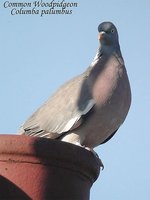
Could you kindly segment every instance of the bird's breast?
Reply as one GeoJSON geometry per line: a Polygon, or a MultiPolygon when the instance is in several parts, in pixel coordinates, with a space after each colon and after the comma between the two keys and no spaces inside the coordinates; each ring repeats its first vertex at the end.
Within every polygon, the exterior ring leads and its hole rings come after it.
{"type": "MultiPolygon", "coordinates": [[[[123,84],[123,82],[122,82],[126,75],[126,71],[124,67],[119,62],[117,58],[113,57],[111,57],[105,64],[103,68],[98,74],[93,84],[92,93],[94,99],[97,105],[101,106],[105,104],[110,100],[114,94],[114,93],[118,93],[122,91],[119,90],[120,84],[123,84]]],[[[125,81],[126,83],[126,80],[125,81]]]]}
{"type": "Polygon", "coordinates": [[[105,65],[103,69],[97,76],[92,89],[92,94],[95,101],[95,105],[93,114],[89,118],[80,131],[86,134],[85,139],[83,143],[88,146],[94,147],[100,144],[109,137],[112,133],[116,131],[123,122],[124,121],[129,109],[131,101],[131,95],[129,82],[125,67],[119,62],[117,58],[111,58],[105,65]]]}

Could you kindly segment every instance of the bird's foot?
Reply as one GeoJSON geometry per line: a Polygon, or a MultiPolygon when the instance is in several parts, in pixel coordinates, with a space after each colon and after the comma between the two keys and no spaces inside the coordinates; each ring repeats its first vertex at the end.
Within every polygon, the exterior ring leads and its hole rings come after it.
{"type": "Polygon", "coordinates": [[[97,157],[98,158],[99,158],[100,164],[100,166],[102,167],[102,171],[104,169],[104,165],[101,159],[100,159],[97,153],[91,148],[87,147],[84,146],[84,148],[93,153],[93,155],[97,157]]]}
{"type": "Polygon", "coordinates": [[[103,163],[96,152],[91,148],[84,146],[86,145],[81,145],[81,143],[80,142],[76,142],[75,145],[79,146],[91,152],[94,156],[98,158],[100,162],[100,167],[101,165],[103,171],[104,168],[104,164],[103,163]]]}

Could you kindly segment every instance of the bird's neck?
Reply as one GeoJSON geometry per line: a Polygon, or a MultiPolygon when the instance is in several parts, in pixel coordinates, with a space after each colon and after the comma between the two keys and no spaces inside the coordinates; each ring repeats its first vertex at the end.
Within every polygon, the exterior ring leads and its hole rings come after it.
{"type": "Polygon", "coordinates": [[[94,67],[97,62],[99,61],[102,54],[101,48],[99,47],[93,60],[90,66],[90,67],[94,67]]]}
{"type": "Polygon", "coordinates": [[[100,59],[104,54],[107,58],[111,57],[109,56],[113,54],[115,55],[116,54],[117,56],[122,58],[122,57],[119,44],[118,45],[113,47],[112,45],[112,47],[104,45],[102,45],[104,46],[100,45],[94,58],[90,66],[90,67],[94,67],[100,60],[100,59]]]}

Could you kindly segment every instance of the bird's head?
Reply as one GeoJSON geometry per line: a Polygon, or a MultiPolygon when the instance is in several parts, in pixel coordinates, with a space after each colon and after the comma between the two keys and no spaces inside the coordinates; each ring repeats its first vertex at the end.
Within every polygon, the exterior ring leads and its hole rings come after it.
{"type": "Polygon", "coordinates": [[[112,47],[118,46],[119,45],[118,38],[118,33],[116,28],[114,24],[110,22],[105,22],[101,23],[98,27],[98,31],[99,33],[98,38],[100,42],[101,47],[105,46],[107,47],[111,46],[112,47]]]}

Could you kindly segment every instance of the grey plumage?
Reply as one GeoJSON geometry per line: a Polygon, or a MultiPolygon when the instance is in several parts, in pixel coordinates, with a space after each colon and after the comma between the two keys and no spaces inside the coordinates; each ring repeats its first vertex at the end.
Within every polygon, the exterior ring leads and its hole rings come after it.
{"type": "Polygon", "coordinates": [[[124,121],[129,109],[131,101],[131,96],[130,87],[127,74],[122,57],[118,40],[118,35],[116,27],[110,22],[104,22],[98,26],[100,46],[97,53],[89,68],[83,73],[67,82],[61,87],[49,98],[47,102],[43,105],[24,123],[19,132],[26,135],[44,137],[56,139],[92,148],[108,140],[117,130],[124,121]]]}

